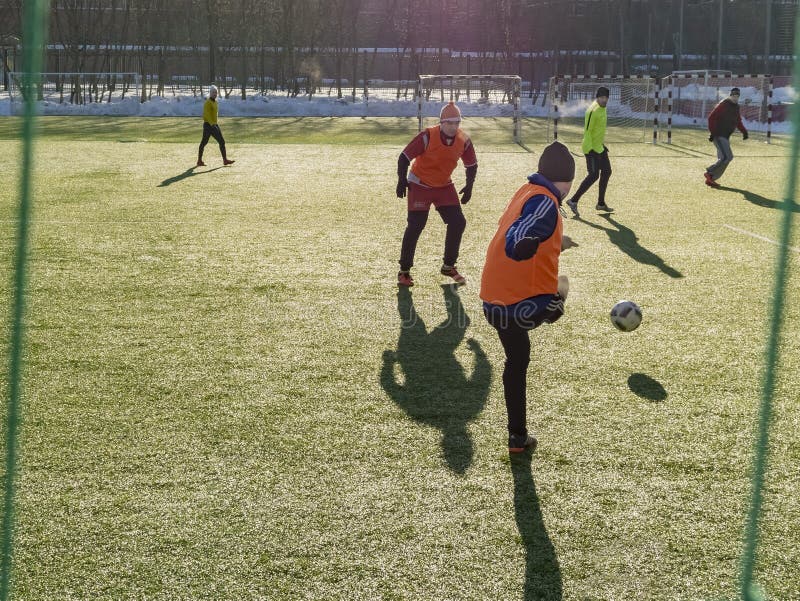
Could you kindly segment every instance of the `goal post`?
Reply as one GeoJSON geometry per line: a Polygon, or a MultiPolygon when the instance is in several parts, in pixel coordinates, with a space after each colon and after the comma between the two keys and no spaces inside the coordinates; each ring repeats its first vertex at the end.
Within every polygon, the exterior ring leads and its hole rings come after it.
{"type": "Polygon", "coordinates": [[[706,129],[708,115],[717,103],[729,95],[731,88],[736,87],[740,88],[741,94],[739,103],[741,116],[751,135],[763,138],[766,143],[771,143],[773,78],[766,74],[733,74],[729,71],[697,70],[699,71],[677,71],[662,79],[662,113],[665,119],[667,143],[672,143],[673,127],[680,128],[706,129]]]}
{"type": "MultiPolygon", "coordinates": [[[[37,100],[59,105],[86,105],[102,103],[120,103],[128,99],[134,99],[138,103],[141,97],[141,74],[133,72],[102,72],[98,73],[62,72],[45,72],[34,75],[31,87],[37,95],[37,100]]],[[[11,72],[9,79],[9,95],[12,111],[16,112],[17,105],[21,106],[24,102],[23,92],[20,83],[23,79],[23,73],[11,72]]]]}
{"type": "Polygon", "coordinates": [[[513,141],[518,144],[521,138],[520,101],[521,77],[514,75],[446,75],[418,75],[417,106],[418,130],[423,131],[425,118],[438,117],[442,104],[454,100],[459,106],[463,115],[469,117],[474,116],[501,117],[510,118],[513,129],[513,141]]]}
{"type": "Polygon", "coordinates": [[[658,133],[657,102],[659,94],[659,83],[657,79],[646,75],[616,76],[577,75],[558,75],[550,78],[548,88],[548,103],[550,107],[548,118],[548,139],[578,143],[583,137],[585,111],[595,99],[598,87],[604,86],[609,89],[609,101],[607,107],[608,128],[605,139],[612,143],[656,142],[658,133]]]}

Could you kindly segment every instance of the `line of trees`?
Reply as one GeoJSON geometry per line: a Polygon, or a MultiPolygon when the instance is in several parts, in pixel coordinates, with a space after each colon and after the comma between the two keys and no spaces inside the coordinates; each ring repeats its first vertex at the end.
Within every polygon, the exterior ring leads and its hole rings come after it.
{"type": "MultiPolygon", "coordinates": [[[[398,55],[412,56],[407,70],[413,70],[414,54],[425,48],[428,56],[466,50],[481,56],[500,56],[510,73],[517,69],[513,59],[521,53],[544,53],[551,72],[596,72],[619,73],[663,71],[692,66],[690,61],[737,70],[780,72],[789,68],[798,0],[51,0],[48,39],[51,45],[46,68],[67,72],[135,71],[147,76],[156,75],[160,86],[174,74],[195,74],[200,80],[211,81],[222,77],[237,80],[244,96],[248,81],[258,77],[283,85],[301,78],[359,79],[361,72],[372,78],[397,78],[384,64],[360,64],[352,58],[356,48],[398,48],[398,55]],[[605,59],[580,59],[597,55],[605,52],[605,59]],[[785,63],[768,56],[787,55],[785,63]]],[[[0,0],[0,52],[6,63],[22,33],[21,20],[23,0],[0,0]]]]}

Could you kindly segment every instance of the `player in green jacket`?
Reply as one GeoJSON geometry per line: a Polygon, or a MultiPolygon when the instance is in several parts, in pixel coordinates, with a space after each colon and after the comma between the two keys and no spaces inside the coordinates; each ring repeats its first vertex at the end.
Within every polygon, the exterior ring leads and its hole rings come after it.
{"type": "Polygon", "coordinates": [[[218,104],[216,100],[219,91],[215,85],[211,85],[209,89],[209,98],[204,102],[203,113],[203,134],[198,153],[197,167],[206,166],[202,159],[205,146],[212,136],[218,142],[222,156],[224,165],[229,165],[235,162],[227,158],[225,142],[218,124],[218,104]]]}
{"type": "Polygon", "coordinates": [[[606,108],[609,98],[609,91],[608,87],[600,86],[596,93],[596,98],[585,112],[585,124],[582,151],[585,155],[588,173],[573,196],[566,203],[572,211],[575,217],[579,217],[578,202],[582,195],[599,179],[598,201],[595,210],[610,212],[614,210],[605,203],[605,192],[612,172],[607,148],[604,143],[607,120],[607,112],[606,108]]]}

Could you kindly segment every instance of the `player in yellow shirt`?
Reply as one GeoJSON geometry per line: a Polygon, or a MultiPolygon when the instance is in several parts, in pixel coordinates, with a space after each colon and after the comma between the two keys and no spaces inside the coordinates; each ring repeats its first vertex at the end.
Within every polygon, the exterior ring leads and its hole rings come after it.
{"type": "Polygon", "coordinates": [[[575,218],[579,218],[578,202],[585,192],[599,179],[598,201],[595,208],[599,211],[610,212],[614,210],[605,203],[605,195],[608,183],[612,172],[608,150],[604,143],[607,123],[607,105],[610,93],[608,87],[600,86],[596,93],[596,98],[585,112],[585,123],[582,150],[586,158],[587,174],[575,194],[565,202],[570,208],[575,218]]]}
{"type": "Polygon", "coordinates": [[[206,166],[202,159],[205,146],[212,136],[218,142],[222,156],[224,165],[229,165],[235,162],[227,158],[225,142],[218,124],[218,104],[216,100],[219,91],[215,85],[211,85],[209,89],[209,98],[204,102],[203,113],[203,136],[199,148],[197,167],[206,166]]]}

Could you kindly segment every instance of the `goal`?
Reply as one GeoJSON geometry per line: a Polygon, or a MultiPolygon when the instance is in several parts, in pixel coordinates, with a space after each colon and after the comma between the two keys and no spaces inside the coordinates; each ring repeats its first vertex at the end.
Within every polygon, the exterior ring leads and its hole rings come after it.
{"type": "MultiPolygon", "coordinates": [[[[58,73],[38,73],[33,79],[32,86],[39,101],[44,101],[53,105],[88,105],[96,103],[121,103],[130,99],[131,111],[136,112],[141,94],[140,74],[136,73],[58,73]]],[[[19,112],[24,101],[22,86],[23,74],[14,72],[9,77],[9,95],[13,112],[19,112]]]]}
{"type": "Polygon", "coordinates": [[[434,118],[438,118],[442,104],[451,101],[457,102],[464,117],[478,116],[508,118],[514,142],[520,143],[520,97],[521,77],[513,75],[419,75],[417,93],[417,112],[419,132],[424,128],[427,120],[432,122],[434,118]]]}
{"type": "Polygon", "coordinates": [[[658,121],[656,117],[658,81],[649,76],[579,76],[561,75],[550,78],[548,88],[548,139],[571,143],[579,143],[583,138],[585,111],[594,100],[598,87],[603,86],[609,89],[609,101],[607,107],[608,128],[606,134],[606,141],[628,143],[656,141],[658,121]]]}
{"type": "Polygon", "coordinates": [[[699,71],[677,71],[662,79],[662,112],[665,122],[667,143],[672,143],[672,138],[684,128],[693,129],[706,129],[708,115],[717,103],[728,96],[732,87],[739,87],[741,92],[740,103],[741,116],[751,136],[764,139],[767,143],[771,143],[771,122],[773,81],[771,75],[737,75],[727,71],[697,70],[699,71]]]}

